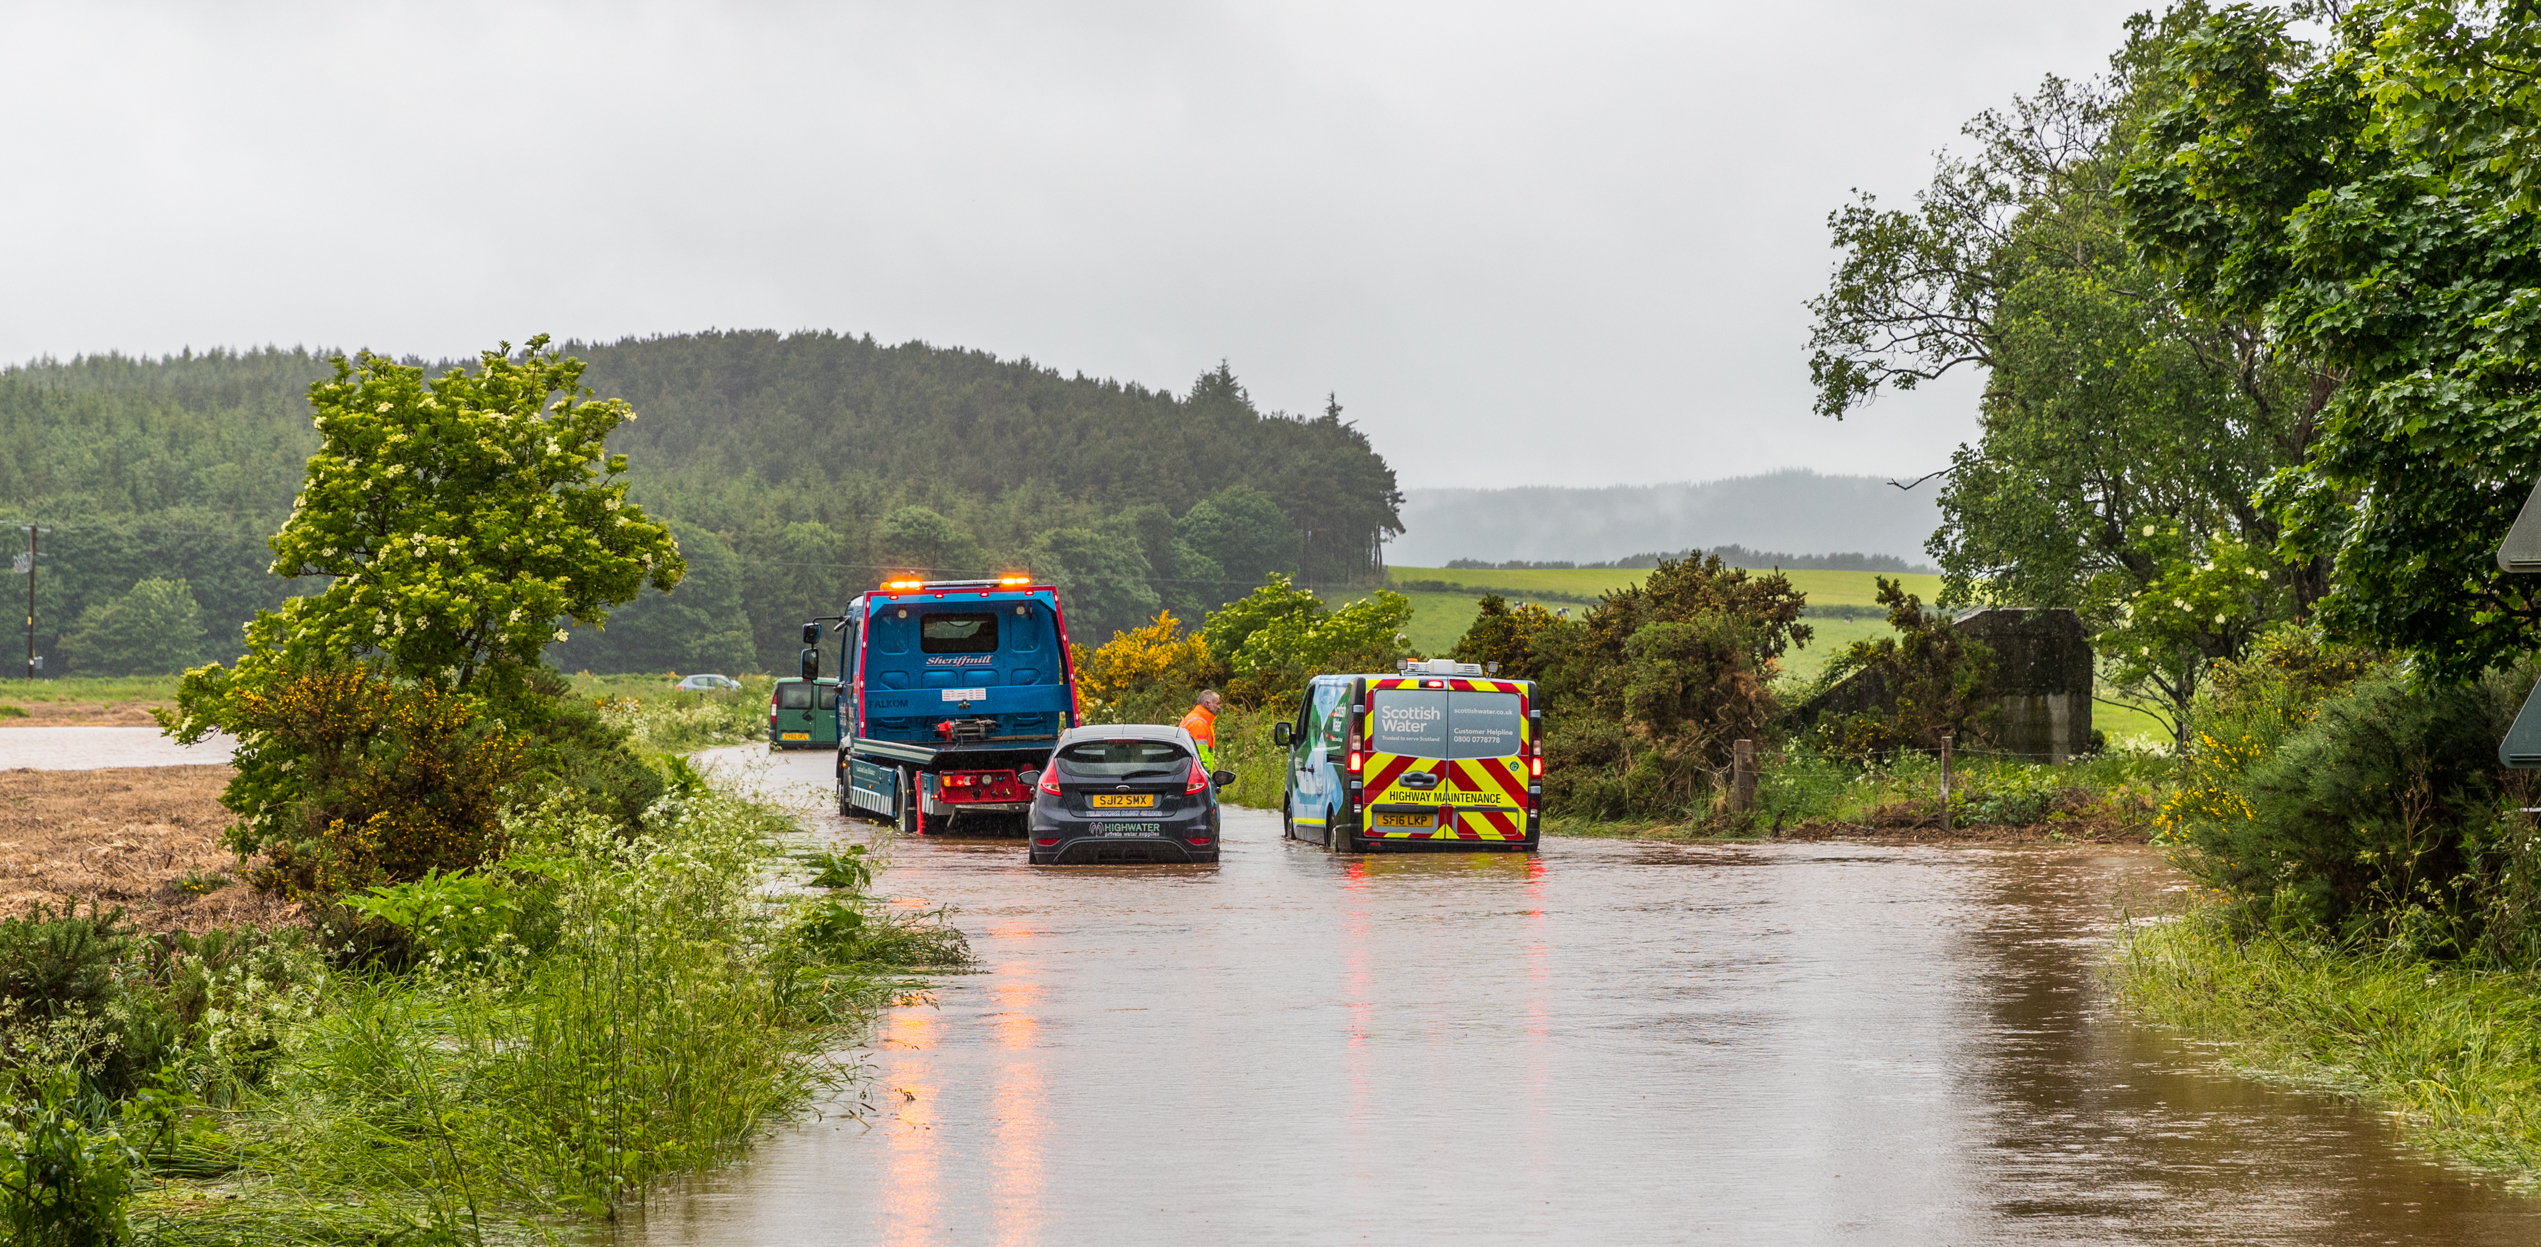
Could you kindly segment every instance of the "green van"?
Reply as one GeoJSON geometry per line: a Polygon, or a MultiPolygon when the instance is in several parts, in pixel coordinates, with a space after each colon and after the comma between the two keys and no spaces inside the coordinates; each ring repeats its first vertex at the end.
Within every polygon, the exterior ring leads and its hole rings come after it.
{"type": "Polygon", "coordinates": [[[836,749],[838,742],[837,706],[838,694],[837,679],[828,676],[808,682],[796,676],[777,679],[772,695],[769,729],[770,746],[781,749],[800,748],[836,749]]]}

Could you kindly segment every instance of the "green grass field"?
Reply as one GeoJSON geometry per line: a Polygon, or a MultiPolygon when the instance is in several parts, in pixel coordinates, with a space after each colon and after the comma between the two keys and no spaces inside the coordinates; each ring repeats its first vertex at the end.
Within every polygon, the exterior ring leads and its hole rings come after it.
{"type": "MultiPolygon", "coordinates": [[[[1395,567],[1388,570],[1395,581],[1439,581],[1482,588],[1593,595],[1636,584],[1648,574],[1647,569],[1462,569],[1395,567]]],[[[1877,572],[1798,570],[1782,572],[1812,605],[1875,605],[1877,572]]],[[[1929,603],[1940,593],[1941,577],[1927,574],[1903,574],[1890,578],[1902,581],[1907,590],[1929,603]]]]}

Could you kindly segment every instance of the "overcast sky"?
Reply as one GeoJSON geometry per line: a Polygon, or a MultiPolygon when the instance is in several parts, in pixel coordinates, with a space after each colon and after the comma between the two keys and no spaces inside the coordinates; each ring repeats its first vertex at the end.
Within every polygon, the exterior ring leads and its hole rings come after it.
{"type": "Polygon", "coordinates": [[[2097,0],[1809,0],[1762,3],[533,5],[0,5],[1,360],[275,343],[450,356],[539,332],[590,339],[724,327],[834,330],[968,347],[1177,390],[1225,357],[1264,408],[1317,411],[1332,390],[1409,486],[1633,483],[1716,478],[1799,464],[1830,472],[1924,473],[1973,432],[1970,384],[1888,402],[1840,426],[1810,413],[1803,306],[1829,268],[1823,218],[1857,185],[1903,203],[1968,116],[2055,74],[2097,73],[2134,5],[2097,0]]]}

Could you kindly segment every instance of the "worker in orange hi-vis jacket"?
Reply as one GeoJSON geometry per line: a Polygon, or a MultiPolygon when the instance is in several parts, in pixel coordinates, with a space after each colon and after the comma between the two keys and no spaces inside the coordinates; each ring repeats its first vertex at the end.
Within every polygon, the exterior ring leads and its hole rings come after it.
{"type": "Polygon", "coordinates": [[[1194,739],[1198,746],[1203,764],[1213,771],[1217,767],[1214,720],[1222,701],[1221,695],[1213,690],[1202,690],[1198,695],[1195,706],[1181,721],[1179,726],[1194,739]]]}

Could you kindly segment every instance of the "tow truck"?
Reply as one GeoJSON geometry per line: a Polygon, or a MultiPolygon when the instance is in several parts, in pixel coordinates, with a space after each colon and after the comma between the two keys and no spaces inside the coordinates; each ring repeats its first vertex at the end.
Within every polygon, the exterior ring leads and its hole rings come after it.
{"type": "Polygon", "coordinates": [[[1033,793],[1022,774],[1044,769],[1061,733],[1078,724],[1076,685],[1063,614],[1055,587],[1021,575],[979,580],[892,579],[852,600],[841,615],[820,617],[803,625],[802,677],[819,678],[824,640],[834,638],[839,681],[836,777],[839,813],[894,824],[903,834],[1023,834],[1033,793]]]}

